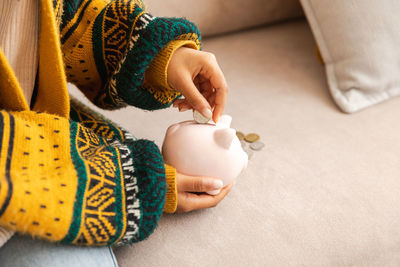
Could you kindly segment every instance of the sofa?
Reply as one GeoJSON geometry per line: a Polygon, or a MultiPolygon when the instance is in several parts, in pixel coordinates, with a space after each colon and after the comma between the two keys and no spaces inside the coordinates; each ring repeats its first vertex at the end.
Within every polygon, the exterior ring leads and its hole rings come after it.
{"type": "MultiPolygon", "coordinates": [[[[237,131],[258,133],[266,147],[260,151],[255,151],[245,172],[241,174],[231,192],[217,207],[185,214],[163,215],[156,230],[147,240],[128,246],[114,248],[119,265],[124,266],[399,266],[400,262],[400,127],[398,122],[400,99],[396,98],[350,115],[340,111],[330,96],[323,66],[317,58],[314,38],[298,2],[294,0],[257,0],[241,1],[207,0],[203,1],[187,0],[147,0],[148,9],[157,16],[184,16],[196,22],[203,34],[203,49],[215,54],[226,77],[230,90],[225,112],[233,117],[232,125],[237,131]]],[[[149,112],[130,107],[116,111],[97,110],[127,129],[137,137],[153,140],[161,146],[167,126],[193,117],[190,111],[180,113],[175,109],[149,112]]],[[[89,103],[77,89],[70,85],[70,93],[89,103]]]]}

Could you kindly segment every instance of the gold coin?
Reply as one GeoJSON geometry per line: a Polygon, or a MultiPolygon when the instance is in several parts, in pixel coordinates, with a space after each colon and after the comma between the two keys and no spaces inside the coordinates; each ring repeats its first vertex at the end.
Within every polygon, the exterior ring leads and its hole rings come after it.
{"type": "Polygon", "coordinates": [[[254,133],[249,133],[251,134],[247,134],[244,138],[244,140],[250,143],[252,143],[258,141],[260,139],[259,135],[254,133]]]}
{"type": "Polygon", "coordinates": [[[238,131],[237,130],[236,135],[240,141],[244,139],[244,134],[242,132],[238,131]]]}

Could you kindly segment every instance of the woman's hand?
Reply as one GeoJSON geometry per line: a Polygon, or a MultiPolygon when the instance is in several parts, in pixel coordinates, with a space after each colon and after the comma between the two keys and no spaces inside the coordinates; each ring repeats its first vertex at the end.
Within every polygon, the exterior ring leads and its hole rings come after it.
{"type": "Polygon", "coordinates": [[[216,60],[215,56],[211,53],[199,51],[191,48],[181,47],[174,52],[168,66],[167,72],[168,82],[171,87],[179,91],[185,98],[176,100],[173,107],[178,107],[181,112],[190,109],[194,109],[198,111],[205,117],[212,119],[216,122],[222,114],[224,109],[228,92],[228,87],[224,76],[216,60]]]}
{"type": "Polygon", "coordinates": [[[177,177],[176,177],[178,193],[177,206],[176,212],[179,213],[190,212],[190,211],[214,207],[228,194],[231,189],[233,184],[228,185],[222,188],[222,181],[216,178],[204,177],[189,176],[181,174],[177,172],[177,177]],[[210,195],[204,192],[217,190],[221,189],[220,193],[216,195],[210,195]]]}

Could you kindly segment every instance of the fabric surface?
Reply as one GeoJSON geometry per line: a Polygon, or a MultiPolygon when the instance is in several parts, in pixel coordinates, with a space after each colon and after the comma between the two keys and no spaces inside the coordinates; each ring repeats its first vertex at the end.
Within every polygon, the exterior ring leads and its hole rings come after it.
{"type": "Polygon", "coordinates": [[[400,37],[398,27],[400,20],[397,14],[400,9],[400,2],[395,0],[378,1],[370,0],[342,0],[338,1],[320,0],[303,0],[301,1],[319,47],[323,59],[326,65],[326,72],[331,93],[338,106],[345,112],[351,113],[389,99],[400,94],[400,69],[398,64],[400,57],[399,51],[400,37]]]}
{"type": "Polygon", "coordinates": [[[45,266],[60,267],[67,267],[71,266],[78,267],[117,267],[118,265],[114,255],[110,247],[93,248],[85,247],[77,247],[57,244],[53,244],[39,240],[35,240],[30,237],[15,235],[4,247],[0,248],[0,262],[2,267],[41,267],[45,266]]]}
{"type": "Polygon", "coordinates": [[[10,230],[0,227],[0,247],[2,246],[13,236],[14,232],[15,231],[10,230]]]}
{"type": "Polygon", "coordinates": [[[299,17],[303,15],[301,7],[297,0],[249,0],[245,1],[233,0],[205,0],[201,1],[193,0],[171,0],[167,1],[161,0],[146,0],[145,3],[151,13],[158,16],[185,17],[192,21],[194,21],[199,28],[203,36],[214,35],[240,30],[252,27],[256,27],[265,24],[299,17]]]}
{"type": "MultiPolygon", "coordinates": [[[[204,50],[215,53],[226,76],[230,89],[226,112],[233,117],[232,127],[246,133],[257,132],[266,146],[262,151],[255,152],[246,170],[238,179],[231,192],[221,204],[212,209],[181,215],[162,215],[158,229],[145,241],[131,246],[116,248],[115,253],[121,266],[193,266],[398,266],[400,262],[400,208],[400,171],[399,98],[360,112],[349,115],[340,112],[331,99],[323,68],[315,55],[315,42],[305,20],[292,23],[286,23],[251,31],[204,40],[204,50]]],[[[174,123],[192,118],[191,112],[180,113],[175,109],[151,112],[144,112],[131,107],[124,110],[104,113],[141,138],[148,138],[161,145],[167,127],[174,123]]],[[[74,88],[70,88],[75,95],[79,93],[74,88]]]]}

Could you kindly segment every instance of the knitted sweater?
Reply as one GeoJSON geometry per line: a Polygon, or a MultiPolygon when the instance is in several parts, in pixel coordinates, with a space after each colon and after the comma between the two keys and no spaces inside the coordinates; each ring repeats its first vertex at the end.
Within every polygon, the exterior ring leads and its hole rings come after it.
{"type": "Polygon", "coordinates": [[[151,110],[167,107],[180,95],[167,84],[166,67],[174,50],[183,45],[199,49],[199,32],[194,25],[183,19],[155,18],[145,12],[142,1],[75,0],[63,1],[41,0],[41,24],[39,44],[39,64],[37,93],[31,110],[9,65],[0,50],[0,149],[0,226],[52,241],[83,245],[104,245],[136,242],[144,239],[154,230],[164,207],[172,213],[176,207],[175,169],[164,164],[158,148],[150,141],[138,140],[121,128],[69,97],[65,80],[75,83],[93,103],[103,108],[114,109],[129,105],[151,110]]]}

